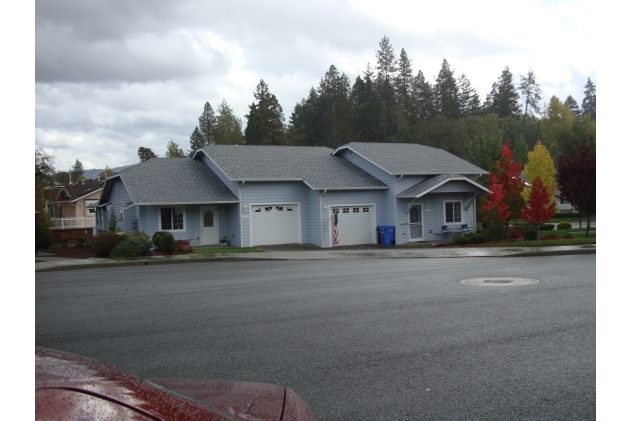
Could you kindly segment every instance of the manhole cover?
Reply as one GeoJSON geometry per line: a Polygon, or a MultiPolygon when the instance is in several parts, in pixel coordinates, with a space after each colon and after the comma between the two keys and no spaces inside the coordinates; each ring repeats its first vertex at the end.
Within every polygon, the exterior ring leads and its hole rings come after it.
{"type": "Polygon", "coordinates": [[[540,282],[539,280],[526,278],[494,278],[491,277],[487,278],[475,278],[467,279],[460,281],[461,284],[481,286],[515,286],[535,284],[540,282]]]}

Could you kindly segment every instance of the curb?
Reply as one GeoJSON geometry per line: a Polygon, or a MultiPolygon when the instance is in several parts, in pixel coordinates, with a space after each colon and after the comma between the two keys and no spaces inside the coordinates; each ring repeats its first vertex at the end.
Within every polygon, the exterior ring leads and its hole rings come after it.
{"type": "Polygon", "coordinates": [[[573,255],[579,255],[596,254],[596,249],[594,248],[592,249],[564,250],[545,251],[527,252],[523,252],[512,254],[508,254],[499,257],[533,257],[550,256],[573,255]]]}

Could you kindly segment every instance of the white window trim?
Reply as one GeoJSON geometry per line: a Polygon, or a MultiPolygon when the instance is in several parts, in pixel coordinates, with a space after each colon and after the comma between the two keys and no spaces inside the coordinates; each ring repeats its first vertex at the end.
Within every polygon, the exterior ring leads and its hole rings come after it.
{"type": "Polygon", "coordinates": [[[461,200],[444,200],[443,203],[443,219],[444,225],[458,225],[463,224],[464,218],[464,216],[463,211],[464,213],[463,201],[461,200]],[[447,217],[446,204],[449,203],[460,203],[460,216],[461,220],[460,221],[448,222],[446,221],[447,217]]]}
{"type": "Polygon", "coordinates": [[[169,232],[182,232],[186,231],[186,207],[183,205],[176,205],[172,206],[160,206],[158,210],[159,229],[160,231],[169,232]],[[183,222],[183,229],[163,229],[162,225],[161,210],[161,209],[166,208],[171,209],[178,208],[182,206],[183,222]]]}

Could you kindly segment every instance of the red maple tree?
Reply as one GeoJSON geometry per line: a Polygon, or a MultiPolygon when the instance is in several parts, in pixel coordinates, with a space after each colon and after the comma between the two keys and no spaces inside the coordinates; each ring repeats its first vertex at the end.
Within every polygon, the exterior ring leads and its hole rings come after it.
{"type": "MultiPolygon", "coordinates": [[[[512,219],[517,219],[524,203],[521,193],[525,184],[520,177],[523,165],[513,161],[512,151],[508,142],[504,141],[500,159],[490,168],[489,181],[489,188],[492,192],[488,194],[488,201],[492,199],[496,203],[501,202],[506,207],[497,215],[506,227],[507,235],[509,224],[512,219]],[[494,185],[501,185],[503,194],[502,199],[490,198],[497,193],[490,187],[494,185]]],[[[494,208],[491,205],[490,209],[494,208]]]]}
{"type": "Polygon", "coordinates": [[[550,202],[550,196],[540,177],[536,177],[533,182],[528,202],[521,211],[520,218],[526,222],[537,227],[537,240],[540,240],[540,225],[549,221],[553,217],[556,210],[556,202],[550,202]]]}

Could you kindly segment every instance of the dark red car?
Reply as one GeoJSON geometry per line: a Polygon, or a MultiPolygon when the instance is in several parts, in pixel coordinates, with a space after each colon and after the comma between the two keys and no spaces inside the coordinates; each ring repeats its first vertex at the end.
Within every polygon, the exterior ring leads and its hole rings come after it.
{"type": "Polygon", "coordinates": [[[317,417],[303,400],[290,389],[275,385],[259,383],[185,379],[161,379],[143,380],[106,363],[64,352],[43,348],[36,348],[35,404],[36,410],[36,420],[95,420],[112,421],[128,420],[229,421],[239,420],[256,421],[317,421],[317,417]]]}

